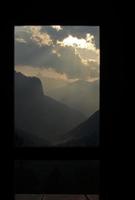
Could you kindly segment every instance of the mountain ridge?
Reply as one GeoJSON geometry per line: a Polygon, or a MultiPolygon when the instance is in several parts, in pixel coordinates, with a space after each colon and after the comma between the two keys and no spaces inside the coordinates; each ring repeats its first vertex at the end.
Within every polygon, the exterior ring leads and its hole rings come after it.
{"type": "Polygon", "coordinates": [[[90,82],[81,80],[79,80],[72,83],[67,84],[67,85],[49,90],[48,91],[48,95],[53,98],[59,101],[60,102],[65,104],[72,108],[74,108],[84,114],[87,118],[99,109],[99,81],[90,82]]]}
{"type": "Polygon", "coordinates": [[[19,74],[15,72],[15,125],[19,130],[23,129],[25,132],[29,132],[36,136],[39,136],[43,138],[52,142],[58,139],[61,135],[75,127],[78,124],[85,120],[85,117],[79,112],[43,94],[43,90],[41,82],[38,78],[32,77],[27,77],[20,73],[19,74]]]}
{"type": "Polygon", "coordinates": [[[76,146],[80,147],[81,146],[98,146],[99,144],[99,111],[96,111],[93,115],[88,118],[85,122],[83,122],[73,129],[67,133],[65,139],[58,144],[58,146],[66,146],[70,147],[76,146]]]}

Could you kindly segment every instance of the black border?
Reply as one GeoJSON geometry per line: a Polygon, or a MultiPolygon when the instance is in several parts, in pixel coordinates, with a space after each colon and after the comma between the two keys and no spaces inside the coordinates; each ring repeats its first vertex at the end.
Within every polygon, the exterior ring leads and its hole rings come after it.
{"type": "MultiPolygon", "coordinates": [[[[65,24],[88,25],[92,25],[96,24],[103,28],[100,33],[101,43],[101,62],[102,68],[100,74],[101,89],[100,114],[102,121],[100,121],[101,133],[102,136],[101,141],[100,157],[101,161],[101,199],[115,199],[118,191],[117,188],[119,181],[119,171],[120,158],[119,147],[121,143],[121,138],[124,133],[122,124],[125,114],[123,110],[124,105],[124,92],[126,87],[125,80],[123,57],[123,29],[124,31],[123,20],[121,14],[121,8],[117,13],[113,6],[111,11],[106,9],[99,12],[99,9],[97,9],[97,19],[95,24],[93,17],[93,13],[88,12],[82,13],[80,17],[77,15],[72,15],[69,11],[65,14],[70,13],[70,17],[67,14],[67,19],[63,18],[63,13],[58,13],[50,19],[45,14],[37,16],[31,17],[30,13],[24,17],[25,14],[21,12],[22,16],[21,19],[18,10],[15,17],[9,16],[8,20],[4,22],[3,29],[4,27],[3,46],[3,53],[5,53],[5,58],[3,55],[3,66],[1,70],[3,74],[2,78],[1,91],[3,95],[4,93],[4,98],[1,98],[2,102],[2,108],[1,112],[2,122],[4,118],[4,123],[1,124],[2,136],[6,136],[3,140],[3,145],[2,153],[4,150],[5,165],[4,169],[8,182],[3,180],[3,184],[5,188],[5,194],[9,197],[13,198],[13,172],[14,160],[16,156],[14,150],[13,143],[10,141],[13,141],[13,136],[12,132],[13,128],[13,95],[12,91],[13,81],[13,59],[14,55],[13,50],[13,41],[14,39],[12,29],[13,24],[26,24],[24,25],[33,24],[46,24],[42,22],[44,21],[48,24],[65,24]],[[73,16],[72,20],[69,18],[73,16]],[[43,20],[39,20],[39,18],[43,20]]],[[[84,152],[87,154],[82,156],[89,158],[89,152],[84,152]]],[[[26,8],[26,13],[28,10],[26,8]]]]}

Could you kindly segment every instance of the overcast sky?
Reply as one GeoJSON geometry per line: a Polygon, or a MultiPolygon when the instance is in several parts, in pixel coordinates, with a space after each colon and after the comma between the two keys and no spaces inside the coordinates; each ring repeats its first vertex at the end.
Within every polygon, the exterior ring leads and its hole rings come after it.
{"type": "Polygon", "coordinates": [[[15,26],[15,69],[22,72],[26,75],[34,75],[40,77],[49,77],[49,78],[65,80],[70,82],[80,80],[94,81],[99,79],[100,50],[99,39],[99,26],[56,26],[15,26]]]}

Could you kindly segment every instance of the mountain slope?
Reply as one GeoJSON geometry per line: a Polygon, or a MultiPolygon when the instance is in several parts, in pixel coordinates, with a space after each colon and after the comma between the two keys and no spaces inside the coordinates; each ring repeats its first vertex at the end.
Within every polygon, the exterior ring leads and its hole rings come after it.
{"type": "Polygon", "coordinates": [[[90,82],[86,81],[80,81],[82,80],[74,82],[61,87],[50,90],[48,90],[48,95],[57,100],[69,106],[78,110],[83,113],[86,117],[88,117],[94,113],[95,111],[99,109],[99,81],[90,82]]]}
{"type": "Polygon", "coordinates": [[[50,145],[49,141],[47,141],[42,138],[40,138],[40,137],[24,131],[22,130],[20,130],[16,129],[15,132],[15,146],[18,147],[27,147],[32,146],[30,147],[39,146],[44,146],[42,145],[48,146],[50,145]]]}
{"type": "Polygon", "coordinates": [[[36,136],[37,136],[46,140],[50,140],[51,142],[55,142],[58,138],[66,132],[70,130],[80,123],[85,120],[85,117],[79,112],[43,94],[43,91],[41,83],[39,79],[34,77],[27,77],[21,74],[22,73],[16,73],[15,71],[15,128],[21,130],[25,132],[29,132],[36,136]]]}
{"type": "Polygon", "coordinates": [[[92,115],[88,120],[82,123],[74,129],[72,131],[68,132],[66,136],[63,141],[63,143],[61,140],[61,144],[58,145],[61,146],[69,146],[67,147],[74,146],[79,146],[77,147],[84,146],[94,146],[99,144],[99,111],[98,111],[92,115]]]}

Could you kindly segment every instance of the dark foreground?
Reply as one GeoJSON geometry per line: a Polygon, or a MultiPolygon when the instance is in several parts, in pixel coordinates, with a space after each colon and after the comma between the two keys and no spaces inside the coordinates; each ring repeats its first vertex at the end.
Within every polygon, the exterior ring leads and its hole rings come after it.
{"type": "Polygon", "coordinates": [[[60,194],[62,195],[48,194],[16,194],[15,196],[15,200],[99,200],[99,195],[82,195],[84,194],[80,195],[66,195],[60,194]]]}

